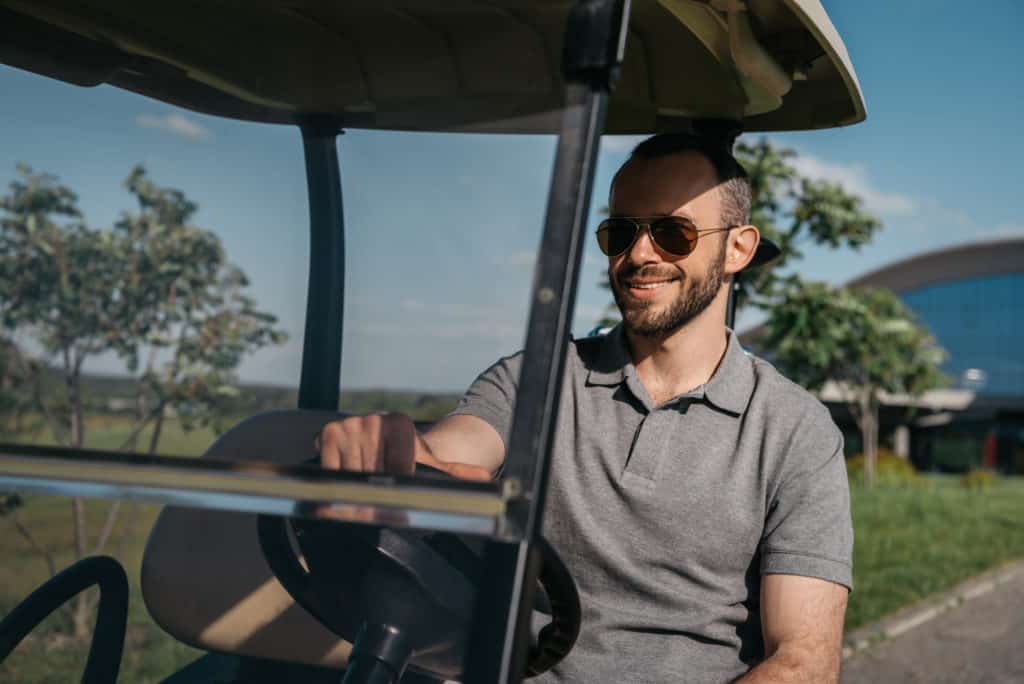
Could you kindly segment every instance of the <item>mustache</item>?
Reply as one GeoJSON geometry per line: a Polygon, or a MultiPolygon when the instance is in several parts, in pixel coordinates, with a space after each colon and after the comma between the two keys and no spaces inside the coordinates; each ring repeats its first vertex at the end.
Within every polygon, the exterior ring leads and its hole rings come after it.
{"type": "Polygon", "coordinates": [[[639,266],[624,266],[616,271],[608,270],[609,279],[613,282],[622,282],[634,279],[684,279],[685,276],[677,269],[661,269],[655,265],[646,264],[639,266]]]}

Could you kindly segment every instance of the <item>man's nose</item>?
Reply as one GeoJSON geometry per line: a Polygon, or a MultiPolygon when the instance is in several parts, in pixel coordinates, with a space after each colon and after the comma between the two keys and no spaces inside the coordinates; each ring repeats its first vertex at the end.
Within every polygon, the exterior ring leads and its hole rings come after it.
{"type": "Polygon", "coordinates": [[[642,224],[634,241],[627,253],[628,260],[634,263],[641,264],[660,259],[660,255],[651,238],[650,228],[647,224],[642,224]]]}

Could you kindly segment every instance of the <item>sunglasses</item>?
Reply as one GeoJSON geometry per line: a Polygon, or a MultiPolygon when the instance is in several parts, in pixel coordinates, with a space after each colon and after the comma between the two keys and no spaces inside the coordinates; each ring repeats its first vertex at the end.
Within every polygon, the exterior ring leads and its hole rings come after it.
{"type": "Polygon", "coordinates": [[[711,229],[699,229],[691,222],[685,218],[673,216],[663,217],[612,217],[601,222],[596,233],[600,248],[606,256],[615,257],[624,254],[633,246],[643,226],[647,226],[652,241],[661,250],[675,256],[686,256],[695,251],[700,234],[726,231],[739,226],[733,225],[711,229]]]}

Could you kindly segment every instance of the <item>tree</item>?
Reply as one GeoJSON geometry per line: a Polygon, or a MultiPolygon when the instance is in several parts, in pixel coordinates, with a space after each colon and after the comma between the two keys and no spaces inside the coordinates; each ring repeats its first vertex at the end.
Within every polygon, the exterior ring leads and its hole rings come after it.
{"type": "Polygon", "coordinates": [[[255,301],[244,293],[250,282],[242,270],[227,263],[220,241],[214,234],[188,224],[197,209],[179,190],[162,188],[150,182],[143,167],[134,168],[124,184],[140,205],[137,214],[124,214],[115,226],[115,232],[126,244],[136,246],[129,259],[140,275],[132,275],[127,290],[136,301],[135,310],[151,307],[157,312],[151,324],[138,331],[138,345],[128,357],[129,370],[138,371],[139,352],[148,351],[148,359],[139,377],[137,401],[139,419],[131,434],[134,439],[146,426],[153,425],[148,451],[155,452],[168,411],[172,411],[187,429],[204,426],[223,417],[217,407],[238,393],[234,372],[244,356],[268,344],[282,344],[286,333],[273,327],[277,318],[256,308],[255,301]],[[158,362],[162,351],[168,359],[158,362]]]}
{"type": "Polygon", "coordinates": [[[754,270],[740,281],[737,308],[750,304],[768,310],[787,285],[799,282],[799,277],[793,274],[785,276],[780,273],[803,257],[803,249],[809,246],[858,249],[869,242],[882,227],[879,219],[864,210],[861,198],[848,192],[840,184],[801,176],[790,162],[797,154],[791,149],[778,149],[765,137],[752,144],[739,140],[733,153],[751,177],[751,221],[763,235],[779,246],[782,254],[770,267],[754,270]]]}
{"type": "MultiPolygon", "coordinates": [[[[276,317],[256,309],[254,301],[243,292],[249,283],[241,270],[227,263],[218,236],[189,223],[198,207],[180,191],[158,187],[149,180],[142,166],[134,168],[124,184],[140,205],[137,214],[125,213],[112,229],[98,230],[87,227],[77,206],[77,196],[53,177],[19,164],[17,178],[0,202],[0,321],[7,334],[28,336],[40,359],[29,359],[24,350],[10,344],[4,357],[21,363],[5,365],[0,378],[19,371],[32,388],[33,407],[44,416],[57,442],[80,449],[87,439],[81,374],[86,359],[111,352],[124,360],[130,373],[138,373],[140,353],[151,352],[138,384],[137,399],[152,398],[151,406],[139,411],[133,435],[153,425],[148,452],[156,451],[165,418],[171,409],[181,415],[186,429],[213,420],[218,398],[235,392],[233,372],[244,355],[264,345],[283,341],[284,333],[274,328],[276,317]],[[54,365],[62,378],[62,390],[44,387],[54,365]]],[[[76,557],[87,556],[90,547],[83,502],[75,498],[72,506],[76,557]]],[[[74,631],[79,635],[88,632],[89,596],[82,594],[74,609],[74,631]]],[[[102,551],[113,529],[119,506],[115,503],[97,535],[91,553],[102,551]]]]}
{"type": "Polygon", "coordinates": [[[877,288],[833,288],[823,283],[794,283],[782,291],[770,311],[765,330],[764,346],[771,351],[773,360],[787,376],[809,389],[819,390],[830,380],[841,393],[861,431],[864,445],[866,479],[869,486],[874,483],[878,444],[878,408],[882,393],[916,396],[925,391],[945,384],[945,377],[936,369],[946,355],[925,328],[916,322],[914,315],[891,291],[877,288]]]}

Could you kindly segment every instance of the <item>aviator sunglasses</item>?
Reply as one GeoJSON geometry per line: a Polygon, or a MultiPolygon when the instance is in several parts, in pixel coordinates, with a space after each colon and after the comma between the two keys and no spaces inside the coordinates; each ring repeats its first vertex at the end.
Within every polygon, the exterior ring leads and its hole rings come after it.
{"type": "Polygon", "coordinates": [[[640,232],[641,227],[647,226],[652,241],[661,250],[675,256],[686,256],[693,252],[701,234],[726,231],[736,227],[740,224],[710,229],[699,229],[691,222],[685,218],[672,216],[662,217],[613,217],[606,219],[600,223],[596,233],[600,248],[606,256],[615,257],[624,254],[632,247],[640,232]]]}

